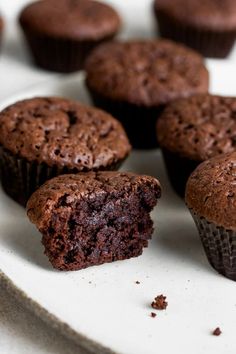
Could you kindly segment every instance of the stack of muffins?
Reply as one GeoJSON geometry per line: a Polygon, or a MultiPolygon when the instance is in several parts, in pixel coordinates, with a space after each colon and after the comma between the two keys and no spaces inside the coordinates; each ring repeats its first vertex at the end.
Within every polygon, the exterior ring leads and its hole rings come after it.
{"type": "Polygon", "coordinates": [[[161,147],[170,180],[175,191],[183,198],[186,192],[186,202],[196,223],[209,260],[215,269],[229,278],[236,280],[236,228],[235,224],[236,188],[236,99],[209,95],[209,75],[202,56],[223,57],[229,54],[236,37],[236,3],[232,0],[221,1],[213,0],[156,0],[153,4],[161,35],[167,39],[148,40],[110,41],[120,30],[121,20],[116,11],[109,6],[93,0],[43,0],[32,3],[21,12],[20,23],[36,64],[42,68],[66,73],[84,69],[86,73],[85,84],[95,105],[103,110],[86,106],[63,98],[45,97],[34,98],[15,103],[0,113],[0,157],[2,185],[7,194],[22,205],[27,205],[28,216],[42,233],[45,251],[54,267],[63,270],[74,270],[106,262],[138,256],[147,245],[153,231],[153,224],[149,215],[161,195],[161,186],[155,178],[128,173],[110,172],[117,169],[130,153],[131,147],[142,149],[161,147]]]}

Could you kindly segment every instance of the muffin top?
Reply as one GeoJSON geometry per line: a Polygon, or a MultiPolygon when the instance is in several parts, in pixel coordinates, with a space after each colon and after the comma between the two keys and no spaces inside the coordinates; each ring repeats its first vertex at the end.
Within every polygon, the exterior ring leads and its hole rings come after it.
{"type": "Polygon", "coordinates": [[[63,38],[86,40],[98,40],[114,34],[119,30],[121,22],[119,17],[115,10],[106,4],[91,0],[40,0],[32,3],[24,8],[20,16],[20,23],[24,28],[47,35],[63,38]]]}
{"type": "Polygon", "coordinates": [[[103,169],[115,164],[126,157],[130,151],[130,146],[126,135],[120,123],[108,114],[95,108],[89,107],[77,102],[66,99],[53,97],[45,98],[34,98],[18,102],[8,107],[0,113],[0,144],[13,154],[29,161],[36,161],[39,163],[45,163],[50,166],[66,167],[70,169],[82,170],[103,169]]]}
{"type": "Polygon", "coordinates": [[[236,230],[236,152],[234,152],[217,156],[200,164],[190,177],[187,184],[185,199],[188,207],[194,211],[198,215],[205,218],[209,221],[223,227],[236,230]]]}
{"type": "MultiPolygon", "coordinates": [[[[96,209],[96,196],[104,196],[104,202],[107,194],[113,193],[120,198],[128,193],[136,192],[144,185],[146,186],[146,190],[153,190],[157,198],[160,198],[161,194],[161,189],[159,181],[153,177],[141,175],[137,175],[133,173],[115,172],[91,172],[67,175],[62,175],[54,178],[48,181],[42,186],[32,195],[27,204],[27,213],[32,223],[36,224],[39,229],[47,227],[54,207],[69,207],[72,203],[77,201],[82,198],[89,198],[96,209]]],[[[150,210],[156,205],[151,205],[151,200],[146,200],[144,195],[143,205],[147,205],[150,210]]],[[[99,197],[100,203],[102,198],[99,197]]]]}
{"type": "Polygon", "coordinates": [[[202,57],[193,51],[182,46],[166,40],[157,40],[155,41],[146,41],[112,42],[101,45],[92,52],[86,63],[87,79],[86,81],[89,88],[97,93],[113,100],[149,107],[157,107],[177,98],[208,91],[208,72],[204,65],[202,57]]]}
{"type": "Polygon", "coordinates": [[[208,29],[215,29],[216,31],[227,30],[236,30],[236,4],[235,0],[167,0],[155,0],[155,7],[156,11],[161,11],[167,14],[178,21],[182,21],[192,26],[208,29]]]}
{"type": "Polygon", "coordinates": [[[223,97],[206,94],[201,94],[185,99],[178,100],[168,105],[159,118],[157,125],[157,135],[160,146],[183,157],[198,161],[203,161],[218,154],[236,151],[236,98],[223,97]]]}

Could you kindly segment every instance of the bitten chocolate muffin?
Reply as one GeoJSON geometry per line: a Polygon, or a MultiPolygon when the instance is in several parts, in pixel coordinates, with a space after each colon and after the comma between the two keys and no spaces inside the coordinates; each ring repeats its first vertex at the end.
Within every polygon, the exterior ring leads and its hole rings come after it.
{"type": "Polygon", "coordinates": [[[186,99],[182,99],[172,103],[167,107],[159,119],[157,126],[157,135],[160,146],[161,146],[169,177],[176,192],[183,197],[187,180],[189,176],[197,166],[200,163],[212,157],[222,153],[232,152],[236,150],[236,98],[223,97],[206,94],[204,95],[197,95],[186,99]]]}
{"type": "Polygon", "coordinates": [[[106,4],[91,0],[40,0],[26,6],[21,13],[19,20],[35,62],[39,66],[45,69],[60,72],[72,72],[83,68],[85,58],[92,49],[101,42],[111,39],[116,35],[120,28],[121,22],[119,16],[115,10],[106,4]]]}
{"type": "Polygon", "coordinates": [[[142,253],[143,247],[147,247],[153,231],[153,223],[149,214],[156,204],[161,195],[160,183],[153,177],[136,175],[132,173],[106,172],[90,172],[73,175],[65,175],[57,177],[47,182],[33,194],[27,204],[27,212],[30,219],[43,235],[42,242],[45,247],[45,252],[53,266],[60,270],[78,270],[87,267],[117,260],[122,260],[138,256],[142,253]]]}
{"type": "Polygon", "coordinates": [[[51,97],[34,98],[18,102],[10,106],[0,113],[0,161],[2,185],[6,192],[14,199],[24,205],[34,190],[48,179],[61,174],[75,172],[97,170],[108,170],[117,169],[130,152],[130,146],[126,135],[120,123],[108,114],[100,110],[67,99],[51,97]]]}
{"type": "Polygon", "coordinates": [[[95,104],[110,112],[123,123],[133,146],[137,148],[148,148],[157,146],[155,130],[156,121],[164,106],[171,101],[181,97],[187,97],[191,95],[208,91],[208,73],[205,67],[201,56],[186,48],[173,43],[169,41],[159,40],[161,41],[143,41],[115,42],[102,45],[91,54],[86,63],[87,78],[86,79],[87,86],[95,104]]]}
{"type": "Polygon", "coordinates": [[[204,162],[194,171],[188,181],[186,191],[186,203],[190,210],[198,228],[203,245],[210,264],[220,273],[233,280],[236,280],[236,152],[220,155],[204,162]]]}
{"type": "Polygon", "coordinates": [[[154,8],[161,36],[183,43],[208,57],[213,57],[224,58],[229,54],[234,44],[236,36],[236,4],[235,0],[162,0],[155,0],[154,4],[154,8]]]}

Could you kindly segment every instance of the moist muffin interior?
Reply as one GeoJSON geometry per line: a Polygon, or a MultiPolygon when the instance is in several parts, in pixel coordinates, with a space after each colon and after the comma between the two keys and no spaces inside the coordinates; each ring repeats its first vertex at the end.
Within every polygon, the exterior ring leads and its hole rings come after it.
{"type": "MultiPolygon", "coordinates": [[[[89,193],[83,194],[79,198],[69,192],[60,193],[60,197],[54,205],[50,207],[50,196],[47,197],[47,206],[51,211],[47,218],[43,221],[42,225],[38,225],[40,231],[43,235],[42,242],[45,247],[45,252],[55,268],[62,270],[72,270],[84,268],[90,266],[137,256],[141,254],[143,247],[146,247],[153,231],[153,223],[149,214],[160,196],[160,187],[156,180],[152,178],[131,177],[124,173],[112,180],[112,174],[105,173],[94,175],[93,181],[84,174],[84,188],[89,188],[89,193]]],[[[36,197],[40,200],[36,191],[28,205],[28,214],[30,218],[38,212],[34,210],[36,197]]],[[[72,185],[74,189],[83,187],[72,185]]],[[[70,183],[68,175],[65,180],[70,183]]],[[[57,187],[52,185],[52,189],[57,187]]]]}

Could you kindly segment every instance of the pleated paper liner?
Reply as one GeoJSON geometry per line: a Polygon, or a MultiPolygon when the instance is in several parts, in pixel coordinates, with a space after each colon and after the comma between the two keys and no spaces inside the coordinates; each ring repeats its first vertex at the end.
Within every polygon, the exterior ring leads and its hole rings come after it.
{"type": "MultiPolygon", "coordinates": [[[[35,161],[30,162],[25,159],[15,156],[10,152],[2,147],[0,147],[0,160],[1,180],[2,186],[5,191],[10,197],[23,206],[25,206],[29,198],[35,190],[48,180],[52,178],[62,174],[74,173],[83,172],[75,169],[70,169],[66,167],[49,166],[45,163],[38,163],[35,161]]],[[[99,170],[118,170],[124,160],[122,161],[118,161],[108,166],[99,168],[99,170]]]]}
{"type": "Polygon", "coordinates": [[[101,40],[88,40],[80,41],[76,40],[50,37],[42,34],[37,33],[33,33],[32,31],[23,28],[26,40],[28,44],[29,48],[32,53],[35,64],[40,67],[46,70],[64,73],[68,73],[77,71],[83,69],[85,60],[91,51],[98,45],[106,41],[110,40],[115,36],[110,36],[105,38],[101,40]]]}
{"type": "Polygon", "coordinates": [[[174,190],[181,198],[184,198],[185,190],[188,178],[195,169],[201,162],[196,161],[183,157],[182,157],[163,148],[162,149],[162,153],[167,171],[169,179],[174,190]]]}
{"type": "Polygon", "coordinates": [[[209,262],[215,270],[219,273],[232,280],[236,281],[236,231],[226,229],[213,223],[208,221],[204,218],[197,215],[191,210],[191,213],[196,224],[198,229],[203,246],[209,262]]]}
{"type": "Polygon", "coordinates": [[[234,45],[236,37],[236,31],[229,31],[211,30],[196,28],[175,20],[161,11],[156,9],[156,16],[159,28],[159,31],[162,37],[174,40],[174,41],[182,43],[191,48],[199,52],[206,57],[224,58],[229,55],[234,45]]]}
{"type": "Polygon", "coordinates": [[[132,146],[137,149],[149,149],[158,147],[158,144],[156,134],[156,122],[164,107],[148,107],[140,106],[126,102],[122,102],[114,100],[107,98],[96,92],[87,84],[88,89],[94,103],[94,105],[108,112],[121,122],[125,129],[132,146]]]}

